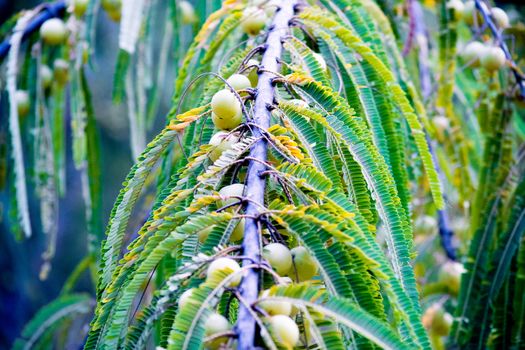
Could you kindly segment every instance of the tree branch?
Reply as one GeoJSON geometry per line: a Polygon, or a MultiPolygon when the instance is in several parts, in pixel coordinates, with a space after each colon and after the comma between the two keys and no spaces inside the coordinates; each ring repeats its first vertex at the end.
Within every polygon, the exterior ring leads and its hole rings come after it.
{"type": "Polygon", "coordinates": [[[477,9],[481,14],[484,20],[484,22],[490,30],[497,43],[504,52],[507,59],[510,64],[510,68],[514,76],[519,89],[520,95],[519,95],[522,100],[525,100],[525,77],[519,70],[516,63],[514,62],[511,54],[507,46],[502,37],[501,32],[497,27],[492,18],[489,7],[482,5],[487,5],[481,0],[475,0],[475,4],[477,9]]]}
{"type": "MultiPolygon", "coordinates": [[[[249,161],[246,185],[246,196],[251,199],[246,206],[245,214],[254,218],[246,217],[244,237],[242,247],[244,256],[248,257],[243,262],[243,266],[261,262],[261,243],[258,217],[260,208],[253,203],[264,203],[266,181],[266,177],[262,174],[266,169],[265,163],[267,159],[268,143],[262,133],[269,128],[271,116],[269,107],[274,103],[274,94],[273,73],[279,70],[279,62],[282,52],[282,41],[289,31],[289,23],[293,16],[298,0],[286,1],[282,0],[274,18],[266,40],[265,51],[262,58],[261,67],[257,88],[254,110],[254,121],[259,127],[253,129],[253,133],[256,138],[262,138],[252,147],[249,158],[258,159],[249,161]]],[[[237,326],[239,337],[238,349],[245,350],[254,348],[256,321],[253,316],[251,306],[257,300],[259,291],[259,270],[249,269],[241,282],[240,291],[242,298],[247,302],[240,305],[237,326]]]]}
{"type": "MultiPolygon", "coordinates": [[[[49,19],[56,17],[62,17],[65,11],[66,7],[65,1],[64,0],[45,5],[42,10],[35,18],[30,21],[26,27],[23,32],[22,41],[27,39],[31,34],[38,30],[43,23],[49,19]]],[[[7,56],[11,46],[11,37],[7,37],[0,45],[0,62],[7,56]]]]}

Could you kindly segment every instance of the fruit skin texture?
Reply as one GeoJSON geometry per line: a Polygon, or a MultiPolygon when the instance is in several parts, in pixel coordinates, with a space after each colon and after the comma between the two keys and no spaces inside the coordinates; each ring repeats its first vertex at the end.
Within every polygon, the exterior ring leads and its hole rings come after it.
{"type": "Polygon", "coordinates": [[[460,263],[452,261],[448,261],[442,265],[439,271],[438,276],[438,281],[444,285],[446,285],[449,291],[454,295],[458,295],[461,283],[461,277],[465,270],[464,266],[460,263]]]}
{"type": "Polygon", "coordinates": [[[236,242],[241,240],[244,236],[245,220],[243,217],[238,223],[235,228],[232,232],[230,237],[230,241],[232,242],[236,242]]]}
{"type": "MultiPolygon", "coordinates": [[[[280,315],[290,316],[292,311],[292,307],[291,303],[287,302],[277,301],[262,301],[257,304],[271,316],[280,315]]],[[[265,298],[269,296],[269,290],[265,290],[260,297],[265,298]]]]}
{"type": "Polygon", "coordinates": [[[54,61],[53,68],[53,76],[55,80],[58,84],[62,86],[66,84],[68,80],[69,76],[69,66],[68,62],[62,59],[57,59],[54,61]]]}
{"type": "MultiPolygon", "coordinates": [[[[235,260],[226,257],[222,257],[217,259],[210,263],[207,270],[207,278],[214,278],[219,271],[230,274],[240,271],[241,269],[239,265],[235,260]]],[[[230,287],[234,287],[239,285],[241,279],[241,275],[239,274],[227,285],[230,287]]]]}
{"type": "MultiPolygon", "coordinates": [[[[470,0],[464,3],[463,12],[461,16],[467,25],[472,25],[476,23],[478,26],[482,25],[484,20],[482,15],[481,14],[477,9],[473,0],[470,0]]],[[[481,3],[481,6],[485,8],[484,9],[485,11],[489,11],[484,3],[481,3]]]]}
{"type": "Polygon", "coordinates": [[[187,303],[193,292],[193,288],[187,290],[181,294],[178,301],[178,305],[179,309],[182,309],[187,303]]]}
{"type": "Polygon", "coordinates": [[[430,306],[424,313],[422,317],[422,322],[425,328],[426,328],[432,333],[439,336],[446,336],[449,334],[453,321],[453,317],[443,309],[443,307],[438,303],[437,303],[430,306]]]}
{"type": "Polygon", "coordinates": [[[500,8],[494,6],[491,10],[492,17],[493,17],[498,27],[502,29],[508,28],[510,25],[510,21],[508,16],[505,11],[500,8]]]}
{"type": "Polygon", "coordinates": [[[29,114],[30,108],[30,104],[29,95],[27,91],[23,90],[17,90],[15,96],[16,101],[17,105],[18,117],[23,117],[29,114]]]}
{"type": "Polygon", "coordinates": [[[480,59],[480,63],[483,67],[489,71],[495,71],[505,65],[506,61],[506,57],[504,51],[499,47],[493,46],[495,47],[490,47],[486,48],[484,53],[480,59]]]}
{"type": "Polygon", "coordinates": [[[246,34],[254,36],[258,34],[265,25],[267,21],[267,17],[265,12],[261,9],[256,7],[249,7],[244,11],[242,20],[241,27],[246,34]]]}
{"type": "Polygon", "coordinates": [[[467,44],[463,50],[461,54],[462,58],[467,66],[472,67],[479,67],[480,63],[480,59],[484,54],[487,48],[484,44],[478,41],[474,41],[467,44]]]}
{"type": "Polygon", "coordinates": [[[287,274],[292,266],[292,255],[290,251],[287,247],[282,244],[278,243],[271,243],[263,247],[262,257],[266,259],[279,275],[283,275],[287,274]]]}
{"type": "Polygon", "coordinates": [[[223,89],[215,94],[212,98],[211,102],[212,112],[212,119],[214,124],[218,129],[225,130],[231,130],[238,126],[242,121],[242,112],[241,105],[235,94],[228,89],[223,89]]]}
{"type": "Polygon", "coordinates": [[[251,67],[249,72],[248,75],[248,79],[250,80],[252,87],[256,87],[258,83],[258,68],[257,68],[260,64],[260,62],[254,59],[250,59],[246,64],[246,67],[251,67]]]}
{"type": "MultiPolygon", "coordinates": [[[[219,333],[223,333],[230,330],[231,326],[228,321],[225,317],[217,313],[211,313],[207,318],[204,325],[205,331],[205,336],[207,337],[212,336],[219,333]]],[[[225,337],[220,337],[206,343],[205,345],[207,349],[219,349],[222,343],[223,343],[228,339],[225,337]]]]}
{"type": "Polygon", "coordinates": [[[227,80],[228,83],[232,86],[234,90],[238,91],[240,90],[244,90],[252,87],[251,82],[247,76],[240,74],[232,74],[227,80]]]}
{"type": "Polygon", "coordinates": [[[42,65],[40,68],[40,78],[43,89],[47,89],[51,86],[53,79],[53,73],[51,69],[46,65],[42,65]]]}
{"type": "Polygon", "coordinates": [[[223,131],[219,131],[213,135],[209,142],[210,145],[213,146],[209,154],[209,158],[214,162],[220,157],[223,152],[231,148],[234,144],[238,142],[239,138],[238,134],[234,133],[232,134],[223,131]]]}
{"type": "Polygon", "coordinates": [[[67,33],[66,27],[64,23],[61,19],[57,18],[51,18],[43,23],[40,29],[40,35],[44,42],[51,45],[57,45],[61,44],[65,41],[67,33]]]}
{"type": "Polygon", "coordinates": [[[464,5],[462,1],[460,0],[451,0],[447,2],[447,8],[455,10],[454,11],[454,16],[456,20],[460,20],[462,18],[464,11],[464,5]]]}
{"type": "Polygon", "coordinates": [[[282,343],[290,348],[296,345],[299,340],[299,329],[297,325],[290,317],[283,315],[278,315],[270,317],[270,323],[272,330],[272,334],[282,343]]]}
{"type": "Polygon", "coordinates": [[[291,250],[293,264],[289,271],[288,275],[300,282],[304,281],[309,280],[316,275],[318,270],[316,262],[307,250],[307,249],[301,246],[297,246],[291,250]]]}
{"type": "Polygon", "coordinates": [[[195,23],[197,20],[197,16],[194,9],[193,5],[190,2],[186,1],[180,1],[178,4],[181,14],[182,23],[186,25],[195,23]]]}
{"type": "Polygon", "coordinates": [[[82,17],[85,13],[87,10],[89,4],[89,0],[74,0],[73,3],[73,13],[78,17],[82,17]]]}
{"type": "MultiPolygon", "coordinates": [[[[229,185],[224,187],[219,190],[219,194],[223,197],[231,197],[235,196],[239,197],[243,196],[244,191],[246,187],[242,184],[238,183],[235,184],[229,185]]],[[[219,204],[221,207],[238,202],[240,200],[237,198],[226,198],[228,199],[221,200],[219,204]]],[[[230,207],[231,211],[233,211],[235,207],[230,207]]]]}

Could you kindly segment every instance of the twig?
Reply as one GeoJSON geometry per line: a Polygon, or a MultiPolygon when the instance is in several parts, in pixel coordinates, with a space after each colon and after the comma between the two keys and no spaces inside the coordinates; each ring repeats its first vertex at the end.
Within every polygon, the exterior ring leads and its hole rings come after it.
{"type": "MultiPolygon", "coordinates": [[[[66,7],[65,1],[57,1],[57,2],[49,4],[43,8],[41,12],[33,19],[28,23],[23,32],[22,41],[26,40],[31,34],[38,30],[43,23],[49,19],[56,17],[62,17],[65,11],[66,7]]],[[[11,37],[7,37],[0,45],[0,61],[4,59],[7,55],[11,47],[11,37]]]]}
{"type": "MultiPolygon", "coordinates": [[[[269,108],[273,103],[275,91],[273,81],[274,75],[267,71],[277,72],[279,68],[279,62],[282,52],[282,40],[288,31],[290,21],[293,16],[297,0],[281,1],[280,7],[277,11],[267,37],[265,51],[262,58],[261,67],[265,70],[260,72],[254,110],[254,122],[264,130],[269,129],[271,116],[269,108]]],[[[254,349],[256,322],[251,307],[258,297],[259,289],[259,275],[257,271],[249,270],[241,282],[240,287],[241,299],[245,301],[240,305],[237,328],[243,331],[239,333],[238,349],[243,350],[254,349]]],[[[257,203],[264,203],[266,180],[264,176],[259,175],[266,170],[265,164],[267,159],[268,143],[266,139],[262,138],[252,147],[249,158],[253,158],[249,163],[246,183],[248,196],[257,203]]],[[[261,252],[259,228],[259,222],[255,219],[246,218],[244,237],[242,246],[244,255],[250,258],[243,261],[244,266],[261,261],[261,252]]],[[[245,214],[256,217],[259,213],[259,208],[251,202],[247,202],[245,214]]],[[[259,128],[253,128],[254,137],[264,136],[259,128]]]]}
{"type": "Polygon", "coordinates": [[[522,100],[525,100],[525,77],[520,71],[517,65],[513,60],[512,56],[507,46],[502,37],[501,33],[498,29],[492,18],[489,7],[481,0],[475,0],[475,4],[477,9],[481,14],[483,16],[484,22],[487,25],[500,48],[504,51],[507,60],[510,64],[510,68],[516,80],[520,93],[519,95],[522,100]]]}

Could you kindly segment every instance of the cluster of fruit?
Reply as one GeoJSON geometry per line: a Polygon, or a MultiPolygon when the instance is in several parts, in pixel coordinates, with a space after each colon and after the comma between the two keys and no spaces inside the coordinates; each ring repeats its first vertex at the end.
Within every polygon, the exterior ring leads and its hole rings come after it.
{"type": "MultiPolygon", "coordinates": [[[[472,41],[465,46],[461,52],[461,56],[466,65],[473,68],[482,67],[491,72],[496,71],[505,65],[507,59],[504,51],[498,45],[484,43],[477,41],[472,41]]],[[[476,7],[475,1],[471,0],[464,3],[460,0],[450,0],[447,4],[448,8],[452,9],[456,20],[462,20],[466,25],[481,27],[484,23],[484,17],[476,7]]],[[[489,10],[484,2],[480,3],[484,13],[490,14],[490,18],[501,31],[510,26],[510,21],[508,16],[505,11],[497,7],[493,7],[489,10]]]]}

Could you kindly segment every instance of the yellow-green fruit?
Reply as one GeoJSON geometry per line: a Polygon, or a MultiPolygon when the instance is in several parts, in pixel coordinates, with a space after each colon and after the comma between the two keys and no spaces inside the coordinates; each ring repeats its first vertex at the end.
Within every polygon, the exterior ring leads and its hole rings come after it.
{"type": "Polygon", "coordinates": [[[23,117],[29,114],[30,108],[30,101],[28,92],[24,90],[17,90],[15,96],[16,104],[18,115],[19,117],[23,117]]]}
{"type": "Polygon", "coordinates": [[[472,41],[466,45],[461,53],[461,56],[465,64],[470,67],[479,67],[480,63],[480,59],[484,54],[487,48],[484,44],[478,41],[472,41]]]}
{"type": "MultiPolygon", "coordinates": [[[[263,300],[257,304],[271,316],[277,315],[281,315],[290,316],[292,309],[292,304],[288,302],[282,301],[272,301],[268,300],[268,301],[263,300]]],[[[261,298],[263,299],[269,296],[269,289],[262,292],[261,298]]]]}
{"type": "Polygon", "coordinates": [[[181,1],[178,3],[179,9],[181,12],[181,19],[183,24],[192,24],[196,22],[197,20],[197,16],[195,12],[195,10],[193,6],[190,2],[186,1],[181,1]]]}
{"type": "Polygon", "coordinates": [[[87,10],[89,4],[89,0],[74,0],[73,3],[73,13],[78,17],[82,17],[85,13],[87,10]]]}
{"type": "MultiPolygon", "coordinates": [[[[205,336],[208,337],[221,333],[227,332],[231,329],[231,325],[225,317],[217,313],[211,313],[207,318],[204,325],[205,332],[205,336]]],[[[221,345],[227,340],[227,337],[220,337],[205,344],[206,348],[211,349],[219,349],[221,345]]]]}
{"type": "Polygon", "coordinates": [[[69,66],[68,62],[62,59],[57,59],[54,61],[53,68],[53,76],[56,82],[60,85],[64,85],[68,82],[69,76],[69,66]]]}
{"type": "Polygon", "coordinates": [[[246,64],[246,67],[251,67],[249,71],[248,78],[250,80],[251,84],[252,87],[256,87],[258,83],[258,67],[260,64],[260,62],[254,59],[250,59],[246,64]]]}
{"type": "MultiPolygon", "coordinates": [[[[470,0],[464,3],[463,12],[461,16],[461,17],[465,22],[466,24],[471,25],[477,24],[479,26],[483,24],[483,17],[479,11],[477,9],[473,0],[470,0]]],[[[489,11],[486,5],[482,2],[481,5],[484,9],[485,11],[489,11]]]]}
{"type": "Polygon", "coordinates": [[[452,316],[444,310],[440,304],[436,303],[427,308],[424,313],[422,317],[422,322],[425,328],[429,330],[432,333],[439,336],[446,336],[449,334],[453,320],[452,316]]]}
{"type": "Polygon", "coordinates": [[[283,275],[287,274],[292,266],[292,256],[290,251],[287,247],[282,244],[278,243],[271,243],[263,247],[262,255],[279,275],[283,275]]]}
{"type": "Polygon", "coordinates": [[[188,302],[192,294],[194,289],[192,288],[187,290],[181,294],[178,301],[178,305],[179,309],[182,309],[188,302]]]}
{"type": "Polygon", "coordinates": [[[298,343],[300,334],[299,329],[297,325],[290,317],[283,315],[278,315],[270,317],[270,322],[272,334],[278,341],[289,348],[294,347],[298,343]]]}
{"type": "Polygon", "coordinates": [[[102,7],[106,12],[110,18],[111,19],[116,22],[119,22],[121,18],[121,0],[102,0],[102,4],[101,2],[102,7]]]}
{"type": "Polygon", "coordinates": [[[500,8],[496,7],[491,8],[491,14],[496,23],[499,28],[504,29],[509,27],[510,25],[510,21],[508,16],[506,12],[500,8]]]}
{"type": "MultiPolygon", "coordinates": [[[[223,257],[214,260],[208,267],[207,272],[207,279],[214,278],[218,278],[219,272],[225,273],[229,275],[237,272],[241,270],[240,266],[235,260],[228,258],[223,257]]],[[[230,287],[234,287],[239,285],[241,279],[241,275],[237,274],[231,281],[228,285],[230,287]]]]}
{"type": "Polygon", "coordinates": [[[223,152],[231,148],[234,144],[238,142],[240,136],[236,133],[232,133],[220,131],[213,135],[209,142],[210,145],[213,146],[210,151],[209,156],[210,160],[214,162],[220,157],[223,152]]]}
{"type": "Polygon", "coordinates": [[[261,9],[256,7],[249,7],[244,11],[242,20],[241,21],[241,27],[246,34],[254,36],[258,34],[265,25],[268,19],[265,12],[261,9]]]}
{"type": "Polygon", "coordinates": [[[53,73],[51,69],[46,65],[42,65],[40,68],[40,81],[43,89],[47,89],[51,86],[53,79],[53,73]]]}
{"type": "Polygon", "coordinates": [[[61,19],[57,18],[51,18],[43,23],[40,29],[40,35],[44,42],[51,45],[57,45],[61,44],[65,41],[67,33],[66,27],[64,23],[61,19]]]}
{"type": "Polygon", "coordinates": [[[462,1],[460,0],[451,0],[447,2],[447,8],[449,9],[453,9],[454,13],[454,16],[456,20],[460,20],[462,17],[464,13],[464,5],[462,1]]]}
{"type": "Polygon", "coordinates": [[[464,266],[460,263],[452,261],[446,261],[441,267],[438,274],[438,281],[447,287],[450,292],[454,295],[458,295],[461,283],[461,279],[462,275],[465,271],[464,266]]]}
{"type": "Polygon", "coordinates": [[[212,113],[212,121],[217,128],[223,130],[231,130],[238,126],[242,121],[242,110],[240,101],[237,98],[234,93],[227,89],[222,89],[213,96],[211,101],[212,113]]]}
{"type": "Polygon", "coordinates": [[[244,75],[240,74],[232,74],[227,80],[228,84],[232,86],[234,90],[238,91],[247,89],[252,87],[251,83],[248,77],[244,75]]]}
{"type": "MultiPolygon", "coordinates": [[[[245,190],[245,185],[238,183],[230,185],[224,187],[219,190],[219,195],[225,198],[218,204],[222,207],[235,203],[239,202],[241,200],[236,197],[242,197],[245,190]]],[[[231,207],[227,208],[232,210],[235,208],[231,207]]]]}
{"type": "Polygon", "coordinates": [[[299,282],[309,280],[317,274],[318,268],[316,262],[307,250],[307,249],[302,246],[299,246],[292,249],[291,252],[293,264],[289,271],[288,275],[299,282]]]}
{"type": "Polygon", "coordinates": [[[234,230],[233,230],[229,240],[232,242],[236,242],[241,240],[244,236],[245,223],[245,219],[243,218],[241,219],[240,219],[234,230]]]}
{"type": "Polygon", "coordinates": [[[506,59],[505,52],[499,47],[494,46],[492,47],[487,47],[480,59],[480,63],[483,67],[489,71],[495,71],[499,69],[506,64],[506,59]]]}

